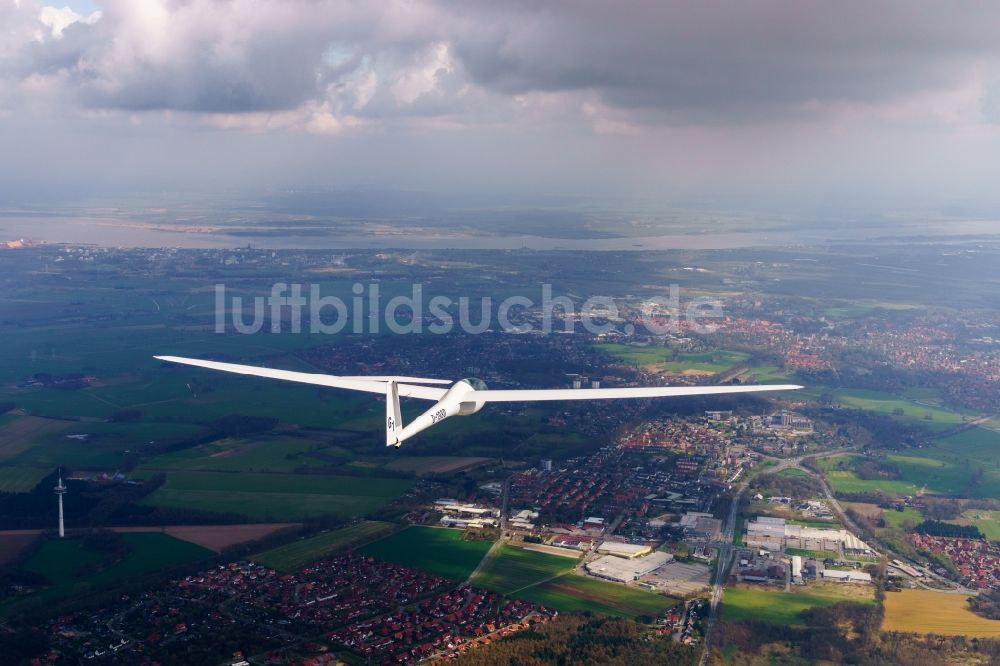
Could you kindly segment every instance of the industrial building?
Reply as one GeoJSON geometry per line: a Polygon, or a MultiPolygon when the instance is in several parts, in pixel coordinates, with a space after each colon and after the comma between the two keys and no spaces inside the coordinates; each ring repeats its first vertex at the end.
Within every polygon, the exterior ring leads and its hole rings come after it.
{"type": "Polygon", "coordinates": [[[696,540],[713,541],[718,540],[721,534],[722,526],[722,521],[713,517],[711,513],[697,512],[686,512],[679,522],[683,529],[685,537],[690,540],[696,540]]]}
{"type": "Polygon", "coordinates": [[[767,517],[761,516],[747,524],[746,545],[762,547],[772,550],[791,548],[806,550],[840,552],[842,548],[846,554],[870,555],[875,553],[867,544],[850,532],[844,529],[819,528],[787,523],[784,518],[767,517]]]}
{"type": "Polygon", "coordinates": [[[507,524],[512,529],[517,529],[525,531],[532,531],[535,527],[535,522],[539,516],[538,512],[525,509],[513,515],[509,520],[507,524]]]}
{"type": "Polygon", "coordinates": [[[499,510],[491,507],[484,507],[467,503],[460,503],[450,499],[440,499],[435,501],[435,509],[443,514],[440,520],[442,526],[464,528],[469,527],[473,528],[494,527],[498,524],[499,510]]]}
{"type": "Polygon", "coordinates": [[[625,582],[638,580],[643,576],[651,573],[673,560],[673,556],[667,553],[656,552],[646,556],[627,559],[610,555],[604,556],[585,565],[588,573],[593,576],[617,582],[625,582]]]}
{"type": "Polygon", "coordinates": [[[803,582],[803,558],[797,554],[791,557],[791,577],[793,583],[800,584],[803,582]]]}
{"type": "Polygon", "coordinates": [[[822,573],[822,580],[827,581],[843,582],[848,583],[854,583],[871,584],[872,580],[871,575],[865,572],[853,571],[848,571],[825,569],[822,573]]]}
{"type": "Polygon", "coordinates": [[[647,545],[622,543],[610,541],[605,541],[597,547],[597,552],[628,559],[639,557],[651,553],[652,549],[647,545]]]}

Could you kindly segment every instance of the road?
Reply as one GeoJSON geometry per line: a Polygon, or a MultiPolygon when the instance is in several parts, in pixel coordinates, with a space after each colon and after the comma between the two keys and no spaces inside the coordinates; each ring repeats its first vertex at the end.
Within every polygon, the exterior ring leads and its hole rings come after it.
{"type": "Polygon", "coordinates": [[[744,483],[739,485],[732,499],[729,513],[724,524],[723,533],[718,548],[719,552],[714,582],[712,588],[709,612],[705,626],[705,637],[703,645],[703,652],[699,663],[703,666],[708,664],[711,654],[711,643],[714,629],[717,619],[717,611],[723,594],[725,581],[730,567],[734,549],[733,542],[735,526],[741,499],[747,487],[744,483]]]}

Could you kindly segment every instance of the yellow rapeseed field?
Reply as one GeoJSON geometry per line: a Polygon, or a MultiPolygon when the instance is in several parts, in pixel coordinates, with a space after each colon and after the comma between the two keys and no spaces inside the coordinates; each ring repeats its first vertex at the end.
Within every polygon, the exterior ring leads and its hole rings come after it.
{"type": "Polygon", "coordinates": [[[885,615],[882,629],[887,631],[913,632],[926,634],[933,633],[943,635],[961,635],[973,637],[1000,637],[1000,620],[988,620],[969,611],[965,595],[941,593],[922,589],[907,589],[900,592],[888,592],[885,596],[885,615]]]}

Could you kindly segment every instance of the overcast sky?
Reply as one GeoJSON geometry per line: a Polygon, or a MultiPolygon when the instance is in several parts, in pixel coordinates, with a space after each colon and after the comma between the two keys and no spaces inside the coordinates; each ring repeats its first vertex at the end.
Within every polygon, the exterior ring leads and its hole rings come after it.
{"type": "Polygon", "coordinates": [[[497,194],[513,203],[541,194],[678,202],[696,200],[776,206],[966,207],[1000,210],[1000,3],[804,1],[592,2],[309,0],[71,0],[51,7],[40,0],[0,0],[0,203],[180,190],[241,191],[295,187],[406,189],[497,194]]]}

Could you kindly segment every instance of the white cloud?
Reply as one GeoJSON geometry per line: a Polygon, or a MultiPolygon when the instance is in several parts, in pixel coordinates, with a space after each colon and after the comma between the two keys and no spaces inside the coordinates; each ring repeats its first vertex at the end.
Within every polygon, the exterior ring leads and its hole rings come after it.
{"type": "Polygon", "coordinates": [[[441,42],[429,47],[416,65],[402,70],[397,75],[396,80],[392,86],[392,91],[396,99],[403,104],[410,105],[422,96],[437,91],[441,75],[454,71],[448,44],[441,42]]]}
{"type": "Polygon", "coordinates": [[[61,38],[64,30],[75,23],[79,22],[90,25],[95,24],[101,17],[101,11],[94,12],[88,16],[82,16],[67,6],[60,8],[52,6],[45,6],[41,8],[39,15],[39,21],[49,29],[50,36],[57,39],[61,38]]]}

